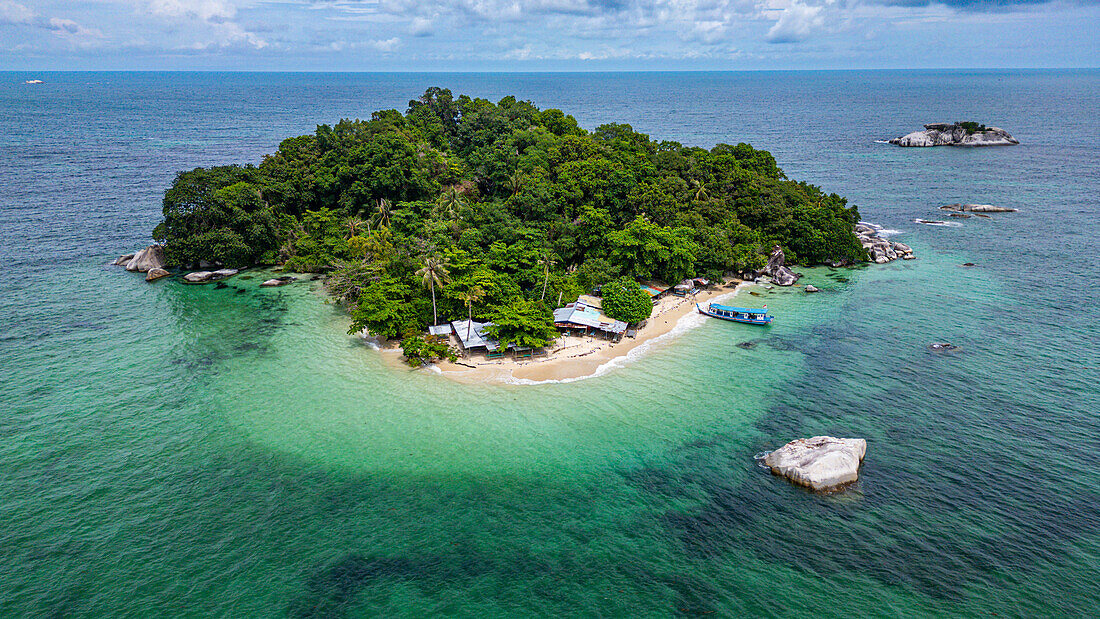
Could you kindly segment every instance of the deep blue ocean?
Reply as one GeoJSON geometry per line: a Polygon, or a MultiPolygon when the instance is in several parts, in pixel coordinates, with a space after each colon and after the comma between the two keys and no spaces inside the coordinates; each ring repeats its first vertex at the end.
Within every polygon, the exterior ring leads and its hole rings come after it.
{"type": "Polygon", "coordinates": [[[522,74],[0,73],[0,606],[0,616],[578,616],[1099,616],[1100,608],[1100,313],[1094,277],[1100,268],[1100,70],[522,74]],[[917,260],[856,268],[805,270],[823,293],[758,289],[777,319],[770,329],[708,322],[599,377],[567,384],[465,386],[429,372],[400,369],[346,333],[347,318],[310,283],[265,290],[241,278],[240,293],[140,279],[106,263],[147,244],[160,216],[160,199],[178,170],[260,160],[285,138],[406,104],[431,85],[494,100],[510,95],[573,114],[584,128],[622,121],[653,137],[695,145],[747,142],[771,152],[788,175],[840,194],[916,251],[917,260]],[[841,493],[821,497],[791,485],[759,468],[752,457],[795,438],[825,433],[869,440],[860,482],[841,493]],[[1021,141],[1019,147],[902,149],[879,142],[931,123],[959,119],[1003,127],[1021,141]],[[1003,205],[1020,211],[926,227],[915,219],[948,219],[938,206],[958,202],[1003,205]],[[929,351],[936,340],[956,343],[954,352],[929,351]]]}

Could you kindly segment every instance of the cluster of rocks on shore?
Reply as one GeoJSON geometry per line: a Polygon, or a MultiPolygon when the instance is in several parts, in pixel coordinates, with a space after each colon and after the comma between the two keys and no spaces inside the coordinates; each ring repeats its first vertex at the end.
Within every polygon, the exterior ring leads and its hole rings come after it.
{"type": "Polygon", "coordinates": [[[866,440],[858,438],[835,438],[828,435],[794,440],[764,456],[763,463],[774,474],[784,477],[793,482],[819,492],[833,491],[857,480],[860,465],[866,453],[866,440]]]}
{"type": "Polygon", "coordinates": [[[969,130],[960,123],[930,123],[924,125],[925,130],[914,132],[889,140],[890,144],[906,147],[958,146],[967,147],[1018,145],[1019,141],[1014,138],[1005,130],[995,127],[989,127],[975,131],[969,130]]]}
{"type": "MultiPolygon", "coordinates": [[[[155,244],[137,252],[121,256],[112,262],[113,265],[122,266],[129,271],[146,273],[146,281],[153,281],[171,274],[166,268],[166,260],[163,246],[155,244]]],[[[217,268],[221,264],[202,261],[198,264],[201,270],[186,273],[182,278],[184,282],[191,284],[203,284],[211,282],[218,282],[238,274],[241,270],[229,268],[217,268]]],[[[288,275],[264,281],[261,286],[267,287],[282,286],[290,283],[296,279],[288,275]]]]}
{"type": "Polygon", "coordinates": [[[117,266],[122,266],[128,271],[146,273],[146,281],[153,281],[169,275],[169,273],[165,268],[165,254],[162,246],[155,244],[137,252],[121,256],[111,263],[117,266]]]}
{"type": "Polygon", "coordinates": [[[792,286],[803,274],[793,272],[789,267],[785,266],[785,256],[782,248],[778,245],[774,245],[766,265],[761,274],[770,277],[775,284],[781,286],[792,286]]]}
{"type": "Polygon", "coordinates": [[[869,259],[877,264],[883,264],[897,259],[910,260],[915,258],[913,251],[908,245],[891,241],[878,235],[879,229],[864,223],[860,223],[855,226],[855,232],[863,247],[867,251],[869,259]]]}

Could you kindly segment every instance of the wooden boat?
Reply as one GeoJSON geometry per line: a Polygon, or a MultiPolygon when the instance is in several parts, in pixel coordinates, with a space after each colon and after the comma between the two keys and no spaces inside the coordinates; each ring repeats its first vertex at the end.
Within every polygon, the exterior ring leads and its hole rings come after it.
{"type": "Polygon", "coordinates": [[[767,314],[767,309],[766,305],[761,309],[757,309],[725,306],[714,303],[710,303],[704,308],[697,303],[696,306],[699,313],[709,316],[730,321],[748,324],[763,325],[767,325],[771,323],[773,317],[767,314]]]}

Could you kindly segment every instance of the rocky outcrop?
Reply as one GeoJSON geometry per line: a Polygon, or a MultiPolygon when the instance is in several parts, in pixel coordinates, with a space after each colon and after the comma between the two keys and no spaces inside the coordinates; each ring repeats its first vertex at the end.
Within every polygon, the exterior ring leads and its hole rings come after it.
{"type": "Polygon", "coordinates": [[[132,253],[121,256],[111,263],[112,265],[117,266],[125,266],[133,259],[135,254],[132,253]]]}
{"type": "Polygon", "coordinates": [[[910,260],[915,258],[913,251],[910,247],[902,243],[892,242],[885,238],[879,236],[881,229],[876,226],[861,222],[854,227],[857,237],[868,254],[869,260],[878,264],[883,264],[898,259],[910,260]]]}
{"type": "Polygon", "coordinates": [[[797,484],[806,486],[816,491],[829,491],[857,480],[859,468],[866,452],[866,441],[862,439],[837,438],[826,436],[818,436],[807,439],[797,439],[766,455],[763,460],[764,464],[770,468],[773,474],[783,476],[797,484]]]}
{"type": "Polygon", "coordinates": [[[285,285],[290,283],[294,281],[294,278],[289,276],[282,276],[282,277],[270,279],[265,281],[260,284],[261,287],[275,287],[285,285]]]}
{"type": "Polygon", "coordinates": [[[162,246],[154,244],[138,252],[126,263],[125,268],[129,271],[146,272],[152,269],[162,269],[166,266],[165,261],[165,254],[162,246]]]}
{"type": "Polygon", "coordinates": [[[933,123],[924,125],[926,130],[915,132],[889,140],[890,144],[906,147],[958,146],[966,147],[1015,145],[1020,143],[1006,131],[996,127],[968,127],[960,123],[933,123]]]}
{"type": "Polygon", "coordinates": [[[145,279],[148,282],[165,277],[169,275],[168,271],[162,268],[154,268],[147,271],[145,279]]]}
{"type": "Polygon", "coordinates": [[[804,289],[806,293],[815,293],[820,291],[820,289],[819,289],[811,284],[812,285],[807,285],[804,289]]]}
{"type": "Polygon", "coordinates": [[[798,279],[803,275],[799,273],[795,273],[785,266],[780,266],[771,276],[772,280],[776,285],[783,286],[791,286],[796,283],[798,279]]]}
{"type": "Polygon", "coordinates": [[[956,212],[991,213],[1011,213],[1018,212],[1018,209],[1007,207],[1002,207],[984,204],[961,204],[957,203],[939,207],[940,210],[956,212]]]}
{"type": "Polygon", "coordinates": [[[217,280],[224,279],[235,275],[239,273],[239,269],[220,269],[212,272],[212,279],[217,280]]]}
{"type": "Polygon", "coordinates": [[[183,279],[189,283],[204,283],[212,280],[214,276],[214,273],[210,271],[197,271],[195,272],[187,273],[183,279]]]}
{"type": "Polygon", "coordinates": [[[768,261],[762,273],[771,277],[772,281],[777,285],[782,286],[792,286],[802,275],[799,273],[795,273],[789,268],[784,265],[785,261],[785,256],[782,248],[778,245],[774,245],[769,257],[768,261]]]}

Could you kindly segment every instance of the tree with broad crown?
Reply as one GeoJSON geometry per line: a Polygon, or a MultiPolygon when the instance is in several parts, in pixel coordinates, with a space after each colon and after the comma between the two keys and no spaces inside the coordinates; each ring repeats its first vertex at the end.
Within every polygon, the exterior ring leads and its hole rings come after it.
{"type": "Polygon", "coordinates": [[[652,302],[648,294],[632,279],[625,277],[621,277],[601,286],[602,310],[609,317],[629,323],[636,323],[649,317],[652,312],[652,302]]]}
{"type": "Polygon", "coordinates": [[[507,305],[497,308],[492,315],[493,324],[487,328],[489,335],[498,341],[503,348],[512,343],[518,347],[539,348],[546,346],[557,334],[553,321],[552,312],[542,303],[530,301],[521,297],[516,297],[507,305]]]}

